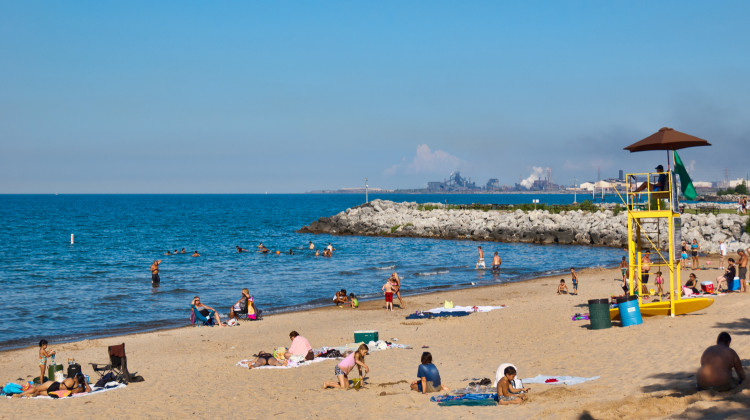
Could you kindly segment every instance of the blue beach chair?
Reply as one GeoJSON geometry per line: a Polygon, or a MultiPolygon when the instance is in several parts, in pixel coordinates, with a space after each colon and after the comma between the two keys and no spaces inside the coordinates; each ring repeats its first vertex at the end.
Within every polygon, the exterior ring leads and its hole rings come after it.
{"type": "Polygon", "coordinates": [[[215,311],[209,311],[208,316],[204,316],[195,306],[196,305],[191,305],[191,306],[195,319],[193,323],[197,325],[204,326],[213,326],[215,321],[214,315],[215,311]]]}

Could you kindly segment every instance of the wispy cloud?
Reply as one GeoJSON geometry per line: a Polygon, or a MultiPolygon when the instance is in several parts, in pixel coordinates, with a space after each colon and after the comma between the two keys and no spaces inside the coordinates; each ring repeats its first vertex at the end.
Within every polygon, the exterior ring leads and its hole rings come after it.
{"type": "Polygon", "coordinates": [[[458,169],[467,163],[462,160],[442,150],[437,150],[433,151],[425,144],[417,146],[415,157],[410,162],[403,158],[401,162],[393,165],[383,171],[387,175],[394,175],[398,173],[412,174],[443,173],[458,169]]]}

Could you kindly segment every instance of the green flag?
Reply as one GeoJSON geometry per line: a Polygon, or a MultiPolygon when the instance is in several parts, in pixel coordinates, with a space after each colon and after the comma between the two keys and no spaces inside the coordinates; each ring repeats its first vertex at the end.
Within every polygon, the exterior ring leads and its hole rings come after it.
{"type": "Polygon", "coordinates": [[[687,172],[687,171],[680,158],[676,151],[674,151],[675,172],[679,175],[680,179],[681,187],[682,192],[685,198],[689,200],[694,200],[697,195],[691,179],[687,172]]]}

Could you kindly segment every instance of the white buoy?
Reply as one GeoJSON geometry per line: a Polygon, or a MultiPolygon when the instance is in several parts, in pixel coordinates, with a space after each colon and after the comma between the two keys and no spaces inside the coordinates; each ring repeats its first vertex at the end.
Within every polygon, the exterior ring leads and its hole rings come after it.
{"type": "Polygon", "coordinates": [[[73,244],[74,244],[74,234],[71,234],[70,239],[70,243],[73,244]]]}

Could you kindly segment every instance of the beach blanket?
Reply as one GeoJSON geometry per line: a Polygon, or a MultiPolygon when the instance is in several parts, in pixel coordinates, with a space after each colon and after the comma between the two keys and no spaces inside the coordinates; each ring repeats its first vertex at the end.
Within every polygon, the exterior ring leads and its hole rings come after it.
{"type": "Polygon", "coordinates": [[[439,313],[464,312],[470,312],[468,313],[477,312],[488,312],[493,310],[502,309],[506,307],[504,304],[499,306],[454,306],[451,308],[434,308],[423,312],[427,313],[431,313],[435,314],[439,313]]]}
{"type": "MultiPolygon", "coordinates": [[[[316,358],[310,361],[306,361],[298,362],[290,361],[284,366],[271,366],[267,365],[258,367],[253,369],[288,369],[295,368],[321,362],[328,360],[335,360],[330,358],[316,358]]],[[[249,368],[249,365],[256,359],[245,359],[236,363],[237,366],[240,366],[245,368],[249,368]]]]}
{"type": "Polygon", "coordinates": [[[419,312],[406,316],[406,319],[431,319],[445,317],[458,317],[467,316],[474,312],[460,311],[453,311],[451,312],[443,312],[437,313],[423,312],[419,312]]]}
{"type": "Polygon", "coordinates": [[[460,400],[451,400],[438,403],[439,406],[496,406],[497,402],[493,399],[468,400],[458,399],[460,400]]]}
{"type": "MultiPolygon", "coordinates": [[[[68,396],[64,397],[65,399],[70,398],[78,398],[85,397],[123,388],[127,386],[126,384],[115,382],[110,382],[101,387],[91,387],[92,391],[91,392],[72,394],[68,396]]],[[[64,399],[60,398],[54,398],[50,396],[44,395],[42,396],[33,397],[36,399],[64,399]]]]}
{"type": "Polygon", "coordinates": [[[431,397],[430,401],[439,403],[439,405],[496,405],[495,401],[497,397],[497,393],[472,393],[474,394],[452,395],[439,395],[431,397]],[[492,404],[483,403],[477,404],[466,404],[471,401],[491,401],[492,404]]]}
{"type": "MultiPolygon", "coordinates": [[[[343,355],[349,352],[354,351],[358,348],[360,343],[349,343],[345,345],[336,347],[324,347],[318,350],[314,350],[316,358],[310,361],[302,361],[298,362],[289,360],[286,366],[262,366],[252,369],[287,369],[300,367],[328,360],[339,360],[342,358],[335,358],[319,357],[317,356],[332,349],[338,350],[343,355]]],[[[412,346],[403,344],[391,343],[387,343],[380,339],[378,342],[371,342],[368,344],[369,352],[391,349],[412,349],[412,346]]],[[[248,368],[254,359],[245,359],[236,363],[237,366],[248,368]]]]}
{"type": "Polygon", "coordinates": [[[537,375],[536,377],[523,379],[522,380],[524,384],[547,384],[556,385],[560,384],[569,385],[576,385],[588,381],[595,380],[600,378],[600,376],[590,377],[590,378],[567,376],[555,376],[537,375]]]}

